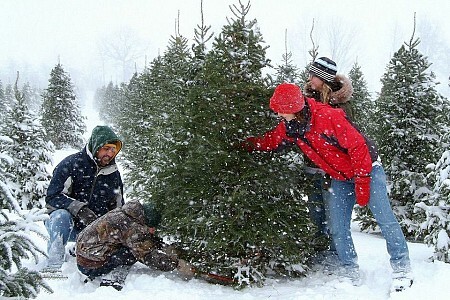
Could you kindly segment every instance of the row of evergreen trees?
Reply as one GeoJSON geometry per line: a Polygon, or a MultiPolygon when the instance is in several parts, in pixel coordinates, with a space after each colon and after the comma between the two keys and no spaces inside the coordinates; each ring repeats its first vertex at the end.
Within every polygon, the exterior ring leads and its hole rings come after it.
{"type": "Polygon", "coordinates": [[[59,63],[51,72],[48,87],[41,95],[26,82],[20,91],[18,87],[19,73],[14,86],[9,84],[4,88],[0,81],[0,202],[1,206],[0,219],[0,297],[35,297],[41,289],[51,292],[51,288],[43,280],[38,272],[29,270],[22,265],[24,259],[33,259],[36,263],[41,255],[47,254],[35,244],[33,233],[45,239],[47,238],[47,231],[37,224],[47,219],[45,204],[45,195],[51,176],[46,168],[53,163],[54,150],[64,147],[79,147],[85,142],[81,139],[85,129],[84,121],[74,94],[70,78],[59,63]]]}
{"type": "MultiPolygon", "coordinates": [[[[241,283],[262,280],[267,272],[282,274],[293,273],[299,265],[305,266],[310,255],[316,251],[313,226],[308,219],[304,197],[307,184],[303,181],[302,156],[295,152],[271,154],[248,154],[235,150],[231,145],[250,135],[261,134],[278,122],[268,109],[268,100],[276,84],[287,81],[303,86],[306,80],[308,65],[300,69],[292,64],[290,52],[283,54],[283,63],[275,67],[276,78],[262,72],[272,66],[264,54],[267,48],[257,27],[257,21],[246,19],[250,6],[239,3],[230,7],[233,15],[217,37],[210,33],[210,27],[202,23],[195,29],[194,44],[189,48],[189,40],[178,33],[171,38],[165,52],[153,60],[142,73],[136,73],[129,83],[118,86],[111,83],[97,92],[96,103],[103,119],[114,125],[125,138],[127,146],[124,151],[128,171],[126,181],[131,190],[128,197],[155,201],[165,211],[164,233],[174,237],[187,250],[185,255],[201,269],[237,277],[241,283]],[[207,50],[207,42],[213,38],[211,49],[207,50]]],[[[349,74],[355,90],[352,100],[355,121],[363,131],[376,140],[390,181],[389,185],[394,209],[408,238],[423,240],[436,247],[436,257],[448,261],[448,234],[448,182],[437,175],[449,165],[444,154],[448,147],[448,100],[437,94],[435,79],[426,58],[417,49],[420,40],[413,38],[399,49],[388,63],[382,79],[382,89],[376,99],[371,99],[360,67],[356,62],[349,74]]],[[[358,209],[358,218],[362,229],[375,228],[375,222],[366,209],[358,209]]],[[[312,49],[312,61],[316,56],[316,49],[312,49]]]]}

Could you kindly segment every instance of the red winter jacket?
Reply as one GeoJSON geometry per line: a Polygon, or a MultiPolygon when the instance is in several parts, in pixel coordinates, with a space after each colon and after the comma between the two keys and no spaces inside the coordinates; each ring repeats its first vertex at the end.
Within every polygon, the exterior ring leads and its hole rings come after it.
{"type": "Polygon", "coordinates": [[[260,137],[249,137],[246,141],[246,146],[247,150],[252,151],[256,150],[263,151],[273,151],[286,143],[294,143],[298,145],[304,154],[320,168],[328,174],[334,179],[343,180],[355,179],[355,184],[362,183],[370,186],[370,173],[372,169],[372,160],[365,137],[346,119],[344,111],[340,109],[335,109],[327,105],[317,102],[311,98],[305,98],[310,110],[310,119],[304,136],[296,139],[287,136],[285,122],[281,121],[274,129],[266,133],[260,137]]]}

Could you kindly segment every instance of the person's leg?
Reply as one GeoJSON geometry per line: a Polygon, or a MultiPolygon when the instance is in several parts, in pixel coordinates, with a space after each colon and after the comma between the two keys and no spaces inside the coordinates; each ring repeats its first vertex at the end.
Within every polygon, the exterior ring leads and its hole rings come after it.
{"type": "Polygon", "coordinates": [[[62,209],[58,209],[50,214],[50,218],[45,222],[45,226],[49,234],[49,240],[47,245],[48,263],[48,267],[61,267],[64,261],[65,250],[65,246],[69,240],[75,240],[76,232],[71,214],[66,210],[62,209]]]}
{"type": "Polygon", "coordinates": [[[325,211],[322,190],[322,180],[313,175],[309,175],[312,181],[312,186],[310,191],[308,194],[308,204],[309,214],[312,222],[316,225],[318,230],[315,236],[324,236],[327,234],[326,221],[325,211]]]}
{"type": "Polygon", "coordinates": [[[322,191],[322,195],[325,213],[325,226],[324,224],[325,229],[324,229],[330,241],[329,251],[337,255],[336,252],[336,247],[334,242],[332,238],[331,237],[330,228],[331,224],[330,215],[330,211],[331,191],[330,193],[331,185],[331,178],[326,179],[326,178],[323,180],[329,180],[328,187],[323,189],[322,191]]]}
{"type": "Polygon", "coordinates": [[[377,222],[386,241],[387,250],[390,255],[390,262],[394,272],[410,272],[410,263],[408,247],[403,233],[399,224],[392,210],[388,196],[386,186],[386,176],[382,166],[374,166],[371,173],[371,194],[369,203],[369,207],[377,222]]]}
{"type": "Polygon", "coordinates": [[[84,266],[76,265],[81,273],[89,277],[91,280],[99,276],[105,275],[111,272],[121,266],[131,266],[137,261],[129,248],[122,246],[115,252],[111,256],[107,263],[103,266],[99,268],[93,269],[82,267],[84,266]]]}
{"type": "Polygon", "coordinates": [[[351,219],[354,203],[355,205],[354,183],[350,181],[333,180],[331,182],[331,186],[328,204],[328,208],[330,221],[330,231],[335,248],[340,262],[343,267],[350,269],[358,269],[357,256],[352,238],[350,229],[351,219]]]}

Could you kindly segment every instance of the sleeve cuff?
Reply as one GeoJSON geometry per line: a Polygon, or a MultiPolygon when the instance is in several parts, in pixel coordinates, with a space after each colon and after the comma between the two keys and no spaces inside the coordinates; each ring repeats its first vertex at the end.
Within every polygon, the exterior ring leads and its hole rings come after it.
{"type": "Polygon", "coordinates": [[[73,200],[71,204],[68,206],[67,210],[74,216],[76,216],[81,208],[87,205],[87,203],[75,200],[73,200]]]}

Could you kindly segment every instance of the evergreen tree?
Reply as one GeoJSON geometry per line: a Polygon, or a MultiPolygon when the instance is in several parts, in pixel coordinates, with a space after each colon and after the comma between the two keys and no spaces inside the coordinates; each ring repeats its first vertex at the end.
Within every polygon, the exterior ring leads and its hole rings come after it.
{"type": "Polygon", "coordinates": [[[377,139],[380,152],[388,175],[392,181],[391,186],[391,194],[394,210],[400,218],[401,223],[407,235],[413,235],[418,225],[418,216],[414,214],[414,205],[423,189],[427,191],[424,171],[427,164],[437,161],[441,147],[440,138],[443,134],[443,126],[438,120],[443,118],[442,114],[445,110],[443,97],[436,92],[434,73],[428,72],[429,64],[426,58],[416,49],[420,39],[413,40],[412,37],[410,42],[403,45],[394,55],[387,67],[386,71],[381,80],[382,84],[382,89],[376,104],[377,111],[374,119],[378,121],[377,130],[377,139]]]}
{"type": "Polygon", "coordinates": [[[64,70],[59,62],[52,70],[50,74],[49,85],[42,95],[43,101],[41,108],[42,116],[42,124],[47,133],[47,137],[55,146],[58,150],[64,147],[80,148],[84,143],[83,136],[86,130],[86,126],[84,122],[85,118],[81,114],[81,110],[74,92],[70,77],[64,70]]]}
{"type": "MultiPolygon", "coordinates": [[[[374,118],[375,114],[375,105],[370,96],[364,76],[358,63],[356,61],[349,73],[349,77],[353,86],[353,93],[350,102],[352,114],[352,121],[360,128],[363,133],[371,138],[375,137],[375,131],[377,124],[377,120],[374,118]]],[[[359,227],[363,230],[376,227],[377,223],[367,206],[365,207],[355,207],[356,216],[355,221],[359,221],[359,227]]]]}
{"type": "Polygon", "coordinates": [[[430,180],[434,180],[434,186],[433,193],[430,193],[423,201],[416,204],[416,206],[425,214],[426,218],[420,225],[420,233],[425,233],[424,241],[430,246],[434,248],[433,258],[450,264],[450,239],[449,235],[450,221],[450,151],[446,150],[442,155],[436,165],[430,165],[433,169],[429,175],[430,180]]]}
{"type": "Polygon", "coordinates": [[[0,119],[0,128],[1,132],[4,132],[8,130],[6,126],[5,128],[5,123],[7,122],[6,118],[10,112],[11,111],[11,107],[14,101],[13,94],[12,86],[9,84],[5,87],[5,91],[2,90],[0,100],[0,112],[1,110],[0,119]]]}
{"type": "MultiPolygon", "coordinates": [[[[35,238],[30,234],[35,233],[42,237],[47,236],[46,230],[36,224],[36,222],[43,221],[47,216],[44,209],[33,208],[26,214],[20,210],[20,206],[8,185],[7,180],[8,177],[6,171],[10,165],[14,164],[14,159],[2,151],[0,153],[0,264],[0,297],[4,297],[35,298],[41,289],[52,292],[51,288],[47,285],[38,272],[22,267],[22,260],[32,258],[37,262],[40,255],[45,255],[45,252],[38,247],[33,241],[35,238]]],[[[8,143],[12,143],[12,140],[4,136],[0,136],[0,143],[2,149],[6,148],[8,143]]]]}
{"type": "MultiPolygon", "coordinates": [[[[181,124],[180,118],[188,109],[185,102],[188,92],[188,87],[191,82],[191,55],[187,46],[187,39],[177,33],[169,39],[169,44],[163,56],[156,58],[152,63],[151,69],[146,69],[142,75],[136,77],[128,87],[125,101],[129,106],[123,110],[134,108],[123,116],[132,115],[133,124],[124,129],[125,139],[132,143],[136,142],[139,146],[135,149],[129,149],[125,157],[133,166],[127,183],[133,186],[130,197],[147,198],[160,179],[159,172],[169,167],[172,163],[171,158],[174,146],[182,140],[181,136],[185,136],[186,129],[181,124]]],[[[125,118],[123,124],[128,124],[125,118]]]]}
{"type": "Polygon", "coordinates": [[[369,136],[373,137],[376,125],[374,118],[375,112],[375,105],[371,98],[370,94],[368,90],[367,83],[361,70],[361,68],[356,61],[349,73],[349,78],[352,82],[353,90],[352,98],[350,100],[351,109],[353,113],[352,116],[352,121],[360,128],[363,133],[369,136]]]}
{"type": "Polygon", "coordinates": [[[201,24],[197,25],[197,28],[194,29],[194,42],[195,42],[192,46],[193,55],[192,62],[193,67],[192,72],[193,78],[197,77],[197,73],[203,69],[205,60],[207,53],[207,44],[211,39],[214,35],[214,33],[210,33],[211,25],[205,25],[204,21],[203,6],[203,1],[201,1],[201,24]]]}
{"type": "Polygon", "coordinates": [[[114,119],[120,116],[121,112],[122,105],[121,100],[122,102],[122,90],[116,84],[115,86],[112,81],[98,93],[96,99],[96,106],[98,110],[100,119],[104,121],[109,124],[114,123],[114,119]]]}
{"type": "Polygon", "coordinates": [[[149,190],[155,179],[153,172],[157,172],[159,166],[163,160],[159,156],[160,152],[158,140],[160,133],[157,128],[153,126],[156,116],[152,114],[153,105],[152,101],[155,96],[155,84],[153,80],[158,80],[158,69],[161,63],[161,57],[157,57],[152,63],[155,68],[151,69],[146,68],[142,74],[135,74],[131,79],[127,87],[122,89],[124,96],[123,105],[120,116],[116,119],[118,122],[118,130],[123,136],[126,143],[134,146],[124,148],[123,159],[124,157],[124,165],[129,171],[125,179],[125,183],[129,187],[128,198],[147,199],[151,197],[149,190]]]}
{"type": "Polygon", "coordinates": [[[261,283],[269,270],[292,275],[296,273],[295,265],[304,263],[310,253],[310,224],[302,197],[300,181],[301,174],[295,163],[285,161],[281,155],[259,154],[252,155],[232,148],[232,143],[251,134],[262,133],[274,125],[274,118],[267,110],[267,103],[272,91],[265,87],[261,69],[268,66],[262,37],[256,26],[256,20],[250,21],[246,19],[250,6],[241,4],[232,6],[232,11],[235,16],[222,30],[220,36],[215,38],[212,49],[206,56],[204,68],[197,73],[193,82],[204,82],[203,86],[197,85],[190,88],[182,106],[186,112],[176,115],[176,120],[171,120],[173,142],[166,151],[169,163],[155,175],[157,184],[152,193],[153,198],[163,209],[165,222],[162,230],[177,239],[187,251],[183,254],[201,271],[214,272],[238,278],[240,284],[261,283]]]}
{"type": "Polygon", "coordinates": [[[37,88],[33,88],[28,82],[23,85],[22,90],[22,94],[24,98],[26,104],[31,112],[35,112],[36,116],[38,113],[42,104],[42,98],[41,98],[39,90],[37,88]]]}
{"type": "Polygon", "coordinates": [[[2,121],[3,117],[6,112],[6,107],[5,97],[5,93],[3,89],[3,85],[0,79],[0,121],[2,121]]]}
{"type": "Polygon", "coordinates": [[[51,176],[46,167],[52,163],[53,145],[50,141],[45,141],[45,131],[42,127],[38,116],[29,111],[23,94],[18,89],[16,80],[15,91],[15,100],[7,118],[7,122],[6,126],[8,129],[7,135],[11,138],[12,142],[7,145],[4,151],[13,157],[14,163],[8,167],[7,172],[10,174],[9,179],[13,194],[23,209],[30,209],[34,207],[41,208],[45,207],[45,198],[46,192],[51,176]]]}
{"type": "Polygon", "coordinates": [[[314,18],[312,24],[312,25],[310,33],[310,38],[312,46],[312,47],[308,52],[309,56],[312,57],[310,61],[300,73],[300,77],[299,86],[304,88],[306,84],[309,80],[309,75],[310,77],[309,70],[311,66],[311,65],[316,59],[318,55],[318,51],[319,47],[318,45],[317,47],[313,37],[314,25],[315,25],[314,18]]]}
{"type": "Polygon", "coordinates": [[[8,106],[10,106],[10,105],[14,100],[15,99],[14,94],[13,86],[11,84],[7,84],[5,88],[4,97],[5,104],[8,106]]]}
{"type": "Polygon", "coordinates": [[[287,46],[287,29],[285,35],[285,52],[282,56],[282,64],[276,67],[276,77],[275,86],[284,82],[294,83],[299,85],[301,81],[301,75],[297,67],[293,64],[292,57],[292,52],[288,51],[287,46]]]}

